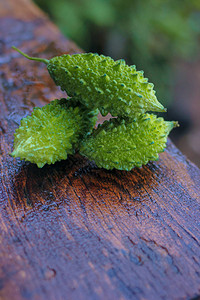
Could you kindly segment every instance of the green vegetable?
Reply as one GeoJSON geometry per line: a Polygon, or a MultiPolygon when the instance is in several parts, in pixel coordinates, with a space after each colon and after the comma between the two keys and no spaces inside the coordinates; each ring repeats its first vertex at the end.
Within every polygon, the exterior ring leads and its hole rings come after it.
{"type": "Polygon", "coordinates": [[[112,119],[103,123],[103,125],[100,125],[94,134],[89,136],[83,141],[79,152],[90,159],[95,161],[96,165],[103,168],[108,169],[130,170],[134,167],[140,167],[152,160],[154,161],[159,159],[158,153],[163,152],[165,147],[166,147],[167,137],[173,127],[178,126],[177,122],[167,122],[162,118],[158,118],[152,114],[140,114],[137,118],[130,122],[125,122],[125,120],[112,119]]]}
{"type": "Polygon", "coordinates": [[[67,154],[73,154],[79,146],[80,140],[84,139],[92,130],[96,122],[98,111],[90,111],[79,104],[73,102],[73,98],[69,100],[63,99],[59,100],[55,100],[41,108],[34,108],[32,115],[21,120],[21,124],[14,134],[15,137],[14,142],[14,149],[11,155],[14,157],[19,157],[36,164],[40,168],[47,164],[52,164],[56,162],[67,158],[67,154]]]}
{"type": "Polygon", "coordinates": [[[109,57],[89,53],[83,54],[65,55],[55,57],[50,60],[30,57],[14,47],[12,47],[29,59],[44,62],[51,76],[57,84],[71,96],[70,100],[63,99],[54,101],[42,108],[35,108],[32,115],[22,120],[21,125],[16,131],[12,156],[27,160],[36,164],[40,167],[67,158],[67,154],[71,154],[80,149],[81,154],[96,162],[97,166],[109,169],[130,170],[134,167],[139,167],[147,163],[151,160],[158,160],[158,154],[165,149],[168,135],[173,127],[178,126],[178,122],[167,122],[153,114],[145,114],[146,111],[165,111],[164,107],[157,100],[153,86],[147,79],[143,77],[143,72],[137,72],[135,66],[128,67],[123,60],[116,62],[109,57]],[[98,110],[105,116],[108,112],[117,117],[100,125],[97,130],[93,130],[97,117],[98,110]]]}
{"type": "Polygon", "coordinates": [[[114,116],[133,118],[138,113],[143,113],[147,111],[165,111],[165,108],[157,100],[153,86],[143,75],[143,71],[136,71],[135,66],[130,66],[126,65],[124,60],[114,61],[112,58],[101,55],[89,53],[85,53],[70,55],[64,55],[55,57],[49,60],[40,58],[29,57],[18,49],[14,47],[13,48],[29,59],[44,62],[47,66],[50,76],[54,79],[55,83],[61,87],[61,89],[66,91],[69,96],[75,97],[86,106],[92,110],[98,108],[102,115],[104,116],[110,113],[114,116]]]}

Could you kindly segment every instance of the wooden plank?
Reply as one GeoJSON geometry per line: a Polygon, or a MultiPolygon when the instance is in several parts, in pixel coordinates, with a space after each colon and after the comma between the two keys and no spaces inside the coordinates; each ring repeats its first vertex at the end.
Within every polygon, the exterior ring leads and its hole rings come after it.
{"type": "Polygon", "coordinates": [[[160,160],[139,169],[135,169],[130,172],[98,169],[94,164],[79,156],[71,157],[66,161],[39,169],[34,165],[13,159],[9,155],[12,149],[13,134],[19,123],[21,118],[31,112],[34,106],[41,106],[57,97],[63,96],[59,89],[55,87],[43,64],[28,61],[12,50],[10,46],[15,45],[31,55],[38,55],[49,58],[62,53],[72,53],[80,51],[73,43],[65,39],[43,13],[30,2],[23,0],[0,0],[0,131],[1,144],[0,153],[0,168],[1,172],[0,185],[0,299],[141,299],[189,299],[200,294],[200,182],[200,170],[190,162],[169,142],[166,152],[160,155],[160,160]]]}

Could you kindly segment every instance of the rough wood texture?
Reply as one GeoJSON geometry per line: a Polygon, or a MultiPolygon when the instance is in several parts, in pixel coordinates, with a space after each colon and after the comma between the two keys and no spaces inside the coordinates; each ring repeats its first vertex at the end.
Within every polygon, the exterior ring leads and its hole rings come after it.
{"type": "Polygon", "coordinates": [[[69,53],[79,51],[74,44],[63,38],[53,24],[30,2],[23,0],[0,0],[0,64],[0,135],[1,141],[0,164],[1,176],[0,183],[0,299],[113,299],[189,299],[200,295],[200,234],[199,230],[200,210],[200,170],[190,162],[170,143],[165,153],[161,154],[158,162],[149,164],[141,169],[135,169],[130,172],[101,170],[81,157],[77,156],[56,164],[39,169],[34,165],[13,159],[8,155],[12,148],[13,134],[21,119],[29,113],[34,106],[41,106],[57,97],[63,95],[54,85],[43,64],[28,61],[12,50],[10,46],[15,45],[31,55],[40,55],[49,58],[64,52],[69,53]]]}

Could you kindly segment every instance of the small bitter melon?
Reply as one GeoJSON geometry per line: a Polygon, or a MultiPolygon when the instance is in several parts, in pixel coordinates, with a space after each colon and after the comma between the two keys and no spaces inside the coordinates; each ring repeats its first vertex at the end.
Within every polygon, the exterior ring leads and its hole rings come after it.
{"type": "Polygon", "coordinates": [[[37,164],[37,166],[41,168],[46,164],[51,164],[61,160],[67,159],[68,154],[73,154],[79,146],[80,140],[84,139],[92,130],[96,122],[98,111],[91,111],[79,104],[79,105],[71,99],[69,100],[63,99],[59,100],[57,99],[41,108],[35,107],[31,115],[21,120],[21,124],[14,134],[14,151],[10,154],[14,157],[18,157],[37,164]]]}
{"type": "Polygon", "coordinates": [[[95,161],[96,165],[103,168],[108,169],[130,170],[134,167],[140,167],[146,164],[151,160],[152,162],[159,159],[158,153],[163,152],[166,146],[167,137],[172,128],[178,125],[177,122],[164,121],[164,119],[160,117],[159,118],[152,114],[141,114],[136,118],[128,123],[126,120],[113,119],[104,122],[103,125],[100,125],[95,132],[84,140],[80,148],[80,153],[90,159],[95,161]]]}
{"type": "Polygon", "coordinates": [[[44,62],[47,66],[50,75],[54,80],[56,85],[60,86],[62,90],[66,91],[69,96],[77,97],[85,106],[92,110],[98,108],[102,115],[104,116],[109,113],[113,116],[117,116],[131,119],[138,113],[143,113],[149,111],[153,111],[157,112],[162,111],[166,111],[162,104],[158,101],[153,88],[153,84],[148,82],[148,78],[144,78],[143,71],[137,71],[135,65],[129,66],[122,60],[115,61],[111,58],[107,56],[90,53],[83,53],[70,55],[68,54],[57,56],[49,60],[46,59],[30,57],[15,47],[13,48],[29,59],[44,62]]]}

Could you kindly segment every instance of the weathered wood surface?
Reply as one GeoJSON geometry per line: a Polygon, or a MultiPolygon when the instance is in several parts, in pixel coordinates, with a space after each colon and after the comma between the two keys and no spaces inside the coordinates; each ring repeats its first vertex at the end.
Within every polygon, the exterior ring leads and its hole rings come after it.
{"type": "Polygon", "coordinates": [[[28,61],[12,50],[10,46],[15,45],[31,55],[38,55],[49,58],[62,53],[73,53],[79,50],[74,44],[64,39],[58,31],[38,9],[26,0],[0,0],[0,136],[1,140],[0,165],[1,175],[0,182],[0,299],[158,299],[189,299],[200,295],[200,170],[185,158],[170,142],[165,153],[161,154],[158,162],[151,163],[140,169],[135,169],[130,172],[120,171],[104,171],[81,157],[77,156],[56,164],[39,169],[34,165],[13,159],[9,155],[12,149],[13,134],[21,118],[29,114],[34,106],[41,106],[63,94],[56,88],[42,64],[28,61]]]}

